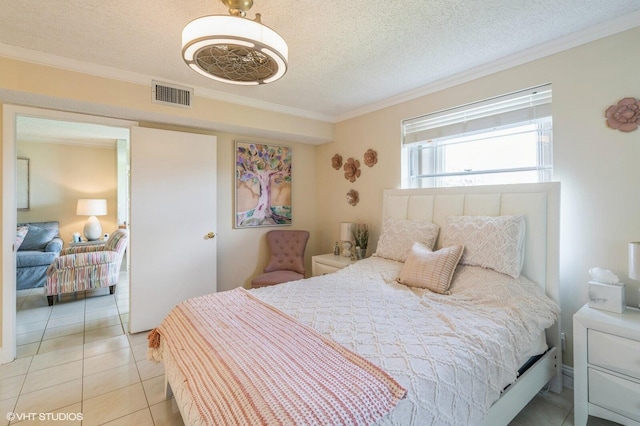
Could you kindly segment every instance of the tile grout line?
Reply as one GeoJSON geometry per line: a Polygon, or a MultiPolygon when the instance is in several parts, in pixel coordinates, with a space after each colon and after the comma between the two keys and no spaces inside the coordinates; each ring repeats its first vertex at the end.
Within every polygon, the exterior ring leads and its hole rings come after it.
{"type": "MultiPolygon", "coordinates": [[[[84,371],[85,373],[84,364],[86,354],[85,349],[86,342],[87,322],[86,317],[88,306],[86,302],[85,293],[87,292],[83,292],[81,304],[83,304],[82,312],[84,313],[83,318],[82,360],[81,375],[81,399],[80,403],[82,411],[84,408],[84,371]]],[[[52,319],[51,316],[54,308],[51,308],[47,317],[45,325],[39,344],[38,350],[36,351],[36,355],[39,355],[40,344],[44,341],[44,338],[46,331],[56,327],[49,327],[49,324],[52,319]]],[[[31,371],[30,371],[33,361],[35,355],[30,355],[29,367],[28,367],[14,406],[14,410],[17,406],[17,402],[22,394],[22,391],[26,382],[27,376],[31,371]]],[[[118,324],[119,326],[124,335],[124,328],[120,316],[120,312],[118,309],[118,324]]],[[[117,302],[114,296],[113,303],[117,306],[117,302]]],[[[131,347],[127,336],[127,343],[129,348],[131,347]]],[[[141,384],[141,379],[138,372],[138,378],[141,384]]],[[[77,295],[76,296],[74,302],[78,302],[77,295]]],[[[65,407],[59,407],[52,410],[60,409],[65,407]]],[[[106,327],[98,327],[97,330],[106,327]]],[[[24,301],[20,306],[23,307],[24,301]]],[[[100,318],[95,319],[100,321],[100,318]]]]}

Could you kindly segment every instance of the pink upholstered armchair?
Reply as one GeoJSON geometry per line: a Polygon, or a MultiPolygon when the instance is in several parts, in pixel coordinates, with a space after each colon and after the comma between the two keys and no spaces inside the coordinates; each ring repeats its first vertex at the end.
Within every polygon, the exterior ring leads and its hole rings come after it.
{"type": "Polygon", "coordinates": [[[302,230],[274,230],[267,232],[267,240],[270,251],[270,259],[268,264],[264,269],[264,273],[256,277],[252,281],[252,288],[262,287],[296,280],[303,279],[305,270],[304,265],[304,256],[307,242],[309,238],[309,232],[302,230]]]}
{"type": "Polygon", "coordinates": [[[128,230],[118,229],[112,233],[105,244],[70,247],[62,250],[59,257],[55,259],[48,269],[45,290],[49,305],[53,304],[54,296],[62,294],[92,289],[109,287],[111,295],[113,294],[118,281],[122,261],[128,242],[128,230]]]}

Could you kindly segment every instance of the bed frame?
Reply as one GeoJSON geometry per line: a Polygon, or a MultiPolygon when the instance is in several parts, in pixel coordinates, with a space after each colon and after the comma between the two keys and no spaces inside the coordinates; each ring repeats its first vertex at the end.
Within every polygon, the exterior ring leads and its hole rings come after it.
{"type": "MultiPolygon", "coordinates": [[[[512,185],[417,189],[403,189],[385,190],[383,196],[383,217],[431,221],[443,227],[448,215],[479,215],[492,216],[517,214],[526,217],[525,256],[522,275],[538,283],[548,296],[559,304],[559,243],[560,183],[543,183],[512,185]]],[[[482,425],[507,425],[529,402],[536,394],[548,384],[551,390],[558,393],[562,390],[560,324],[556,323],[546,331],[546,338],[549,349],[512,384],[505,389],[500,398],[494,403],[482,425]]],[[[173,394],[168,378],[165,372],[165,391],[168,398],[173,394]]],[[[442,243],[438,240],[435,248],[440,248],[442,243]]]]}
{"type": "MultiPolygon", "coordinates": [[[[448,215],[480,215],[487,216],[510,215],[524,215],[526,224],[525,260],[522,275],[539,284],[551,299],[560,305],[559,288],[559,234],[560,212],[560,183],[539,183],[508,185],[384,190],[383,198],[383,217],[431,221],[443,227],[448,215]]],[[[495,402],[482,424],[489,425],[507,425],[542,388],[549,384],[552,391],[558,393],[562,390],[561,333],[560,323],[546,330],[547,343],[550,349],[532,366],[504,391],[499,400],[495,402]]],[[[441,248],[440,238],[435,248],[441,248]]]]}

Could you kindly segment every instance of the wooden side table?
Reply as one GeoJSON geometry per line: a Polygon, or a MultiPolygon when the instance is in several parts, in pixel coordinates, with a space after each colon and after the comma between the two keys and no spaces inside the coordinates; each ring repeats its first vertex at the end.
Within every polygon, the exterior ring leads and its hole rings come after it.
{"type": "Polygon", "coordinates": [[[312,256],[312,276],[317,276],[335,272],[356,262],[356,260],[352,260],[351,258],[339,255],[335,255],[330,253],[320,255],[312,256]]]}
{"type": "Polygon", "coordinates": [[[71,241],[68,243],[70,248],[71,247],[85,246],[98,245],[102,245],[106,244],[106,240],[100,239],[98,240],[94,240],[90,241],[86,240],[78,242],[75,242],[71,241]]]}

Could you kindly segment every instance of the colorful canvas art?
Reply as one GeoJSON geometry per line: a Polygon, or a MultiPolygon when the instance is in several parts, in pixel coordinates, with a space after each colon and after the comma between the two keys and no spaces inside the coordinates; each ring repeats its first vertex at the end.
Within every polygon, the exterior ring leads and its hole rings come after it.
{"type": "Polygon", "coordinates": [[[291,148],[282,146],[236,141],[236,228],[290,225],[292,220],[291,203],[291,171],[292,155],[291,148]]]}

